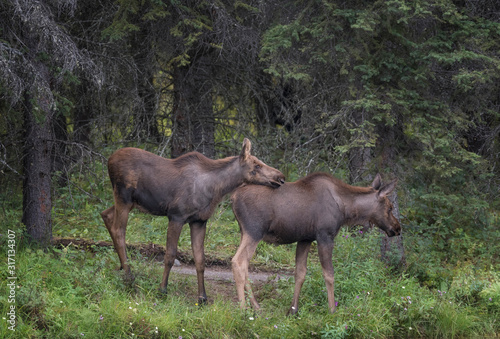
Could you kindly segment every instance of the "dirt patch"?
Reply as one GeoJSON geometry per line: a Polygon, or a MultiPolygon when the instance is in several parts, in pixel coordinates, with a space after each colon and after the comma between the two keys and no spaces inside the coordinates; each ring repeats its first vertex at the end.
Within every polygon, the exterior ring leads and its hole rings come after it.
{"type": "MultiPolygon", "coordinates": [[[[206,259],[205,278],[210,303],[214,301],[214,298],[220,298],[234,302],[236,308],[238,300],[236,293],[235,284],[231,268],[231,258],[223,259],[207,255],[206,259]]],[[[252,287],[257,299],[266,298],[273,294],[277,286],[277,282],[282,279],[288,280],[293,274],[293,272],[282,270],[266,270],[266,268],[250,266],[249,271],[249,279],[253,282],[252,287]]],[[[91,252],[96,252],[100,248],[106,247],[113,248],[112,242],[102,241],[95,241],[79,238],[62,238],[56,237],[52,239],[52,246],[60,247],[74,246],[80,249],[91,252]]],[[[133,258],[134,253],[139,256],[156,261],[156,264],[163,266],[163,260],[165,252],[165,247],[151,243],[147,244],[127,244],[127,249],[133,258]]],[[[188,277],[196,277],[196,271],[191,253],[179,251],[177,255],[178,262],[172,269],[172,273],[179,278],[182,275],[188,277]]],[[[196,295],[196,286],[194,285],[187,289],[191,292],[184,291],[186,297],[192,298],[193,303],[198,301],[196,295]]]]}
{"type": "MultiPolygon", "coordinates": [[[[97,247],[113,247],[113,243],[106,241],[99,241],[97,242],[92,240],[79,238],[59,237],[54,237],[52,240],[52,245],[57,247],[73,245],[84,250],[94,252],[97,247]]],[[[157,244],[150,243],[148,244],[126,244],[127,251],[134,251],[139,253],[144,257],[163,262],[163,260],[165,253],[165,247],[157,244]]],[[[207,267],[215,265],[229,267],[231,266],[230,259],[222,259],[207,255],[206,258],[206,265],[207,267]]],[[[191,254],[183,251],[178,251],[177,258],[180,262],[187,264],[195,264],[191,254]]]]}
{"type": "MultiPolygon", "coordinates": [[[[207,255],[206,260],[205,279],[230,283],[234,283],[230,259],[222,259],[207,255]]],[[[98,242],[82,238],[54,237],[51,244],[56,247],[66,247],[72,245],[87,251],[95,252],[98,247],[113,247],[112,242],[102,241],[98,242]]],[[[151,243],[147,244],[127,244],[127,251],[134,251],[141,254],[141,256],[155,260],[163,264],[163,260],[165,253],[165,247],[160,245],[151,243]]],[[[278,270],[271,271],[260,268],[256,268],[251,266],[249,270],[249,278],[253,281],[258,281],[262,282],[271,281],[276,281],[282,279],[288,279],[293,272],[278,270]]],[[[186,252],[178,251],[177,258],[180,264],[173,267],[172,271],[179,274],[192,275],[196,275],[196,271],[193,258],[191,254],[186,252]]]]}
{"type": "MultiPolygon", "coordinates": [[[[205,278],[209,280],[216,280],[228,282],[234,282],[233,274],[230,268],[217,266],[210,266],[205,269],[205,278]]],[[[275,281],[282,279],[287,279],[291,276],[289,274],[264,271],[260,271],[254,269],[249,271],[249,276],[250,280],[255,281],[261,281],[265,282],[270,280],[275,281]]],[[[179,274],[196,275],[196,270],[194,266],[190,265],[182,265],[178,266],[174,266],[171,271],[179,274]]]]}

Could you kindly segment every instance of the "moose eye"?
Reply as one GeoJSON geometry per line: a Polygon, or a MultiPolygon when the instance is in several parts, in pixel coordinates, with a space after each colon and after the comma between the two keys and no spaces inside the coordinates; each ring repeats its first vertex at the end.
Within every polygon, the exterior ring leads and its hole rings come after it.
{"type": "Polygon", "coordinates": [[[255,167],[255,170],[259,170],[261,167],[261,166],[257,164],[255,167]]]}

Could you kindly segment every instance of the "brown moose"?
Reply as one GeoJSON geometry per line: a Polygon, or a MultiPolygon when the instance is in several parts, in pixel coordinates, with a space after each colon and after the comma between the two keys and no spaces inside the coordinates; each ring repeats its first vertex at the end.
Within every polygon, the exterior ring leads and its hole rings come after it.
{"type": "Polygon", "coordinates": [[[280,171],[268,166],[250,154],[251,142],[245,137],[240,155],[217,160],[212,160],[197,152],[191,152],[174,159],[166,159],[143,150],[135,148],[121,148],[111,155],[108,161],[108,171],[112,185],[115,205],[100,213],[112,239],[120,260],[121,267],[125,272],[125,278],[131,282],[134,280],[127,262],[125,236],[129,212],[135,207],[142,211],[156,215],[167,216],[169,220],[167,232],[166,252],[164,259],[165,268],[160,288],[166,294],[169,274],[176,257],[178,242],[182,227],[186,222],[190,225],[192,249],[197,273],[199,302],[205,302],[207,298],[204,285],[204,273],[205,265],[204,242],[207,221],[222,198],[244,183],[266,185],[270,187],[278,187],[284,183],[284,176],[280,171]]]}
{"type": "Polygon", "coordinates": [[[348,185],[326,173],[315,173],[292,183],[286,183],[274,190],[261,186],[244,186],[236,190],[232,197],[233,211],[241,229],[241,243],[232,261],[232,266],[240,307],[245,309],[245,289],[255,310],[261,308],[254,296],[248,280],[248,265],[260,240],[275,244],[285,244],[297,242],[294,297],[288,314],[296,314],[298,310],[298,302],[300,290],[305,279],[308,254],[312,241],[317,240],[319,257],[327,290],[329,309],[332,314],[336,308],[334,297],[334,271],[332,263],[332,255],[334,239],[343,224],[361,224],[370,222],[378,226],[389,236],[399,235],[401,230],[400,224],[391,212],[392,206],[387,196],[396,187],[397,179],[382,186],[380,175],[377,175],[370,187],[357,187],[348,185]]]}

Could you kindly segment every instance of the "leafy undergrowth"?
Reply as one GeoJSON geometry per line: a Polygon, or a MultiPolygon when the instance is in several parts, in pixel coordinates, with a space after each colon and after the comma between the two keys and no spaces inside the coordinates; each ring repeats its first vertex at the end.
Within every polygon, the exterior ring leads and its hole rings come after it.
{"type": "MultiPolygon", "coordinates": [[[[252,310],[240,311],[236,302],[234,284],[213,280],[206,282],[210,300],[207,305],[197,305],[195,277],[178,274],[171,274],[168,296],[162,295],[157,291],[163,267],[155,261],[133,252],[133,269],[136,279],[133,288],[124,284],[117,257],[112,247],[95,246],[87,250],[73,245],[64,246],[44,251],[29,247],[18,233],[16,240],[16,288],[15,296],[16,316],[15,332],[9,330],[8,318],[0,324],[0,337],[11,338],[241,338],[251,337],[270,338],[276,337],[297,338],[312,337],[335,338],[444,337],[448,338],[494,336],[499,330],[500,277],[494,269],[486,270],[465,262],[454,265],[448,276],[452,280],[442,280],[438,289],[427,285],[411,272],[417,259],[408,248],[408,269],[401,272],[386,266],[378,257],[379,234],[375,233],[365,236],[354,236],[344,229],[337,237],[334,254],[337,312],[333,315],[328,313],[326,292],[314,245],[311,250],[308,275],[302,290],[299,316],[285,317],[293,292],[293,278],[286,280],[273,280],[256,285],[254,289],[263,311],[256,315],[252,310]]],[[[284,268],[293,265],[294,247],[261,246],[253,262],[261,266],[270,261],[270,267],[278,267],[282,259],[284,268]]],[[[11,304],[7,298],[9,291],[7,284],[2,284],[0,290],[2,314],[5,318],[11,304]]],[[[215,232],[209,232],[206,251],[219,251],[220,245],[215,232]]],[[[234,228],[233,221],[218,218],[212,230],[234,228]]],[[[228,235],[228,255],[237,246],[238,236],[236,231],[234,244],[228,235]]],[[[2,257],[8,249],[5,234],[2,230],[1,245],[2,257]]],[[[9,274],[2,270],[2,281],[6,281],[9,274]]],[[[412,236],[406,236],[406,244],[412,244],[412,236]]]]}

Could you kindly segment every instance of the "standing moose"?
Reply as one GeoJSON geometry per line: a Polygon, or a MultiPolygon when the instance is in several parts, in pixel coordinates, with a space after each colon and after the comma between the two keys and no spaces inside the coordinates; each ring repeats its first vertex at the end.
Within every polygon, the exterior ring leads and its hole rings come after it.
{"type": "Polygon", "coordinates": [[[251,142],[245,137],[240,155],[217,160],[212,160],[197,152],[191,152],[174,159],[166,159],[143,150],[135,148],[121,148],[111,155],[108,161],[108,171],[112,185],[115,205],[100,213],[112,239],[127,280],[134,281],[127,261],[125,237],[129,212],[135,207],[142,211],[156,215],[167,216],[169,220],[167,234],[166,251],[164,259],[165,268],[160,288],[166,294],[169,275],[177,253],[178,242],[182,227],[186,222],[190,225],[192,249],[197,273],[198,285],[198,297],[200,302],[205,302],[207,298],[204,285],[204,273],[205,265],[204,242],[207,221],[222,198],[244,183],[265,185],[274,188],[284,184],[284,176],[280,171],[268,166],[250,154],[251,142]]]}
{"type": "Polygon", "coordinates": [[[244,186],[236,190],[232,197],[233,211],[241,229],[241,243],[232,261],[233,271],[240,307],[245,309],[245,289],[249,296],[252,305],[256,310],[260,307],[254,296],[248,280],[248,264],[261,240],[275,244],[285,244],[297,242],[294,297],[288,314],[296,314],[298,310],[298,302],[300,290],[305,279],[308,254],[312,241],[317,240],[319,257],[327,290],[329,309],[332,314],[336,308],[334,297],[334,271],[332,263],[332,255],[334,239],[343,224],[359,224],[369,222],[375,224],[390,236],[400,235],[401,226],[391,212],[392,206],[387,196],[396,187],[397,179],[383,186],[379,175],[377,175],[370,187],[357,187],[348,185],[326,173],[315,173],[292,183],[286,183],[276,190],[261,186],[244,186]]]}

